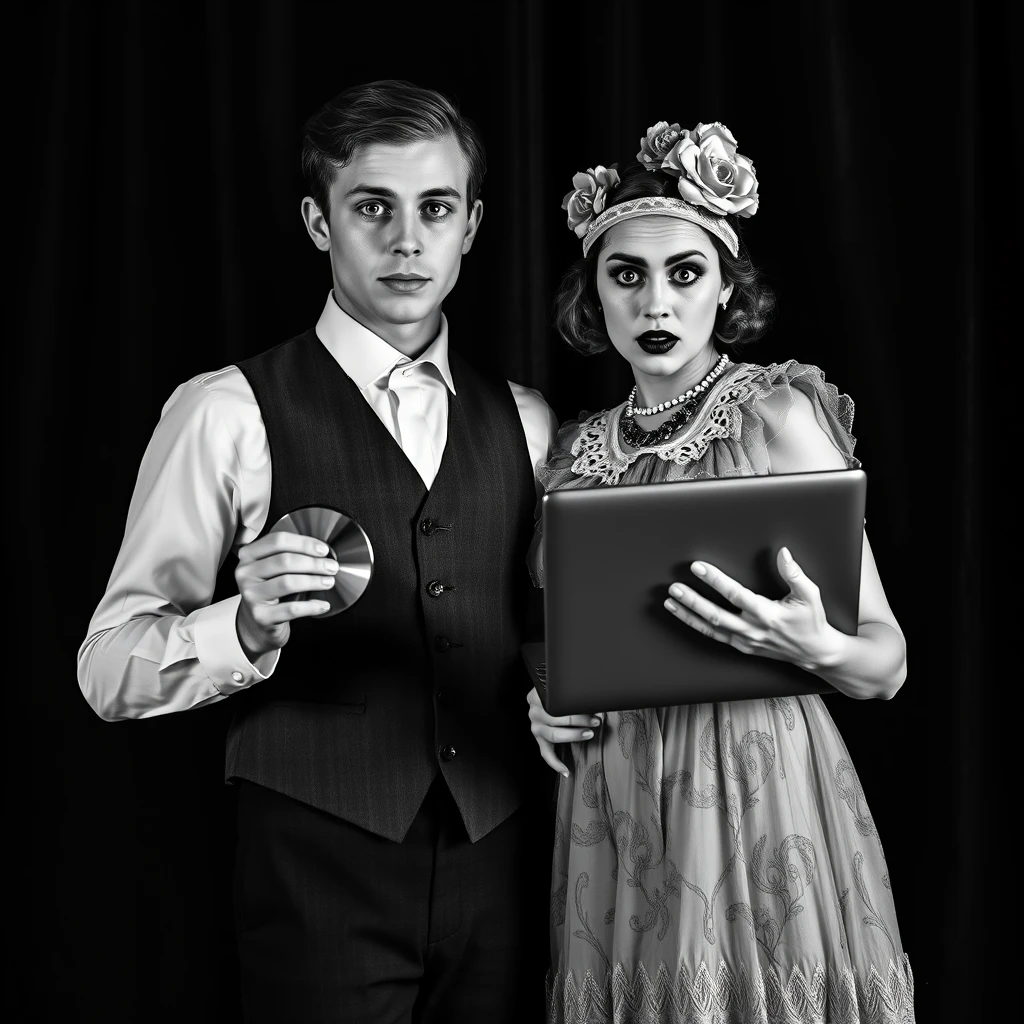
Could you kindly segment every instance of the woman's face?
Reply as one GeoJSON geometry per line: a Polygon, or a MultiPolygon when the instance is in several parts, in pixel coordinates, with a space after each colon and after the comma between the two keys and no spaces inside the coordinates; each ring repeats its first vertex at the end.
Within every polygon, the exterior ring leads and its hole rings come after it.
{"type": "Polygon", "coordinates": [[[684,390],[704,376],[716,359],[712,337],[717,306],[732,295],[733,286],[722,281],[718,254],[707,233],[698,226],[672,217],[655,215],[626,220],[608,229],[597,263],[597,290],[608,334],[614,347],[633,367],[642,394],[653,400],[668,384],[684,390]]]}

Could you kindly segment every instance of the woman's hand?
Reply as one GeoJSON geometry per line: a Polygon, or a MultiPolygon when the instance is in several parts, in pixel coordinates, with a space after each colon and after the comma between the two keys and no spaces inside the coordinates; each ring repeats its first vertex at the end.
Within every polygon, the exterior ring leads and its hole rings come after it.
{"type": "Polygon", "coordinates": [[[603,720],[603,714],[554,717],[547,714],[535,687],[527,697],[532,732],[537,742],[541,755],[547,764],[567,778],[570,770],[556,757],[554,744],[585,741],[594,737],[593,729],[599,726],[603,720]]]}
{"type": "Polygon", "coordinates": [[[791,592],[780,600],[771,600],[745,588],[713,565],[694,561],[690,570],[739,609],[739,615],[729,612],[678,581],[669,587],[671,598],[665,601],[665,607],[689,627],[745,653],[790,662],[810,672],[817,672],[830,666],[840,655],[843,648],[843,635],[827,622],[818,587],[803,573],[786,548],[782,548],[777,558],[779,571],[791,592]]]}

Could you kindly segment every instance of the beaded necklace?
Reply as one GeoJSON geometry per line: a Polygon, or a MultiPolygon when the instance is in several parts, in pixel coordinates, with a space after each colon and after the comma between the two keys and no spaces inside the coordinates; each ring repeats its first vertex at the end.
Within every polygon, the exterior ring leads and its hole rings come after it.
{"type": "Polygon", "coordinates": [[[621,419],[623,439],[634,449],[663,443],[677,430],[689,422],[701,403],[709,387],[724,371],[730,361],[727,354],[723,354],[716,365],[703,380],[685,393],[658,405],[647,408],[635,407],[634,402],[637,390],[635,383],[629,395],[621,419]],[[679,405],[679,410],[670,418],[653,430],[645,431],[636,422],[635,415],[653,415],[679,405]]]}

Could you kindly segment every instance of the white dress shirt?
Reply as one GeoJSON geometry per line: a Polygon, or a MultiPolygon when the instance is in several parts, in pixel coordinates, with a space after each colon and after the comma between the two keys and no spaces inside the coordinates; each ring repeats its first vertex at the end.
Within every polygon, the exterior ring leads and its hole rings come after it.
{"type": "MultiPolygon", "coordinates": [[[[89,704],[103,719],[142,718],[207,705],[271,676],[282,651],[269,652],[250,664],[238,640],[235,623],[240,595],[211,604],[217,574],[229,552],[257,538],[266,523],[271,493],[271,462],[265,426],[249,383],[238,367],[230,366],[180,385],[167,402],[142,461],[127,520],[125,535],[105,593],[90,622],[88,635],[78,654],[78,681],[89,704]]],[[[405,452],[429,489],[439,465],[447,439],[448,392],[456,393],[448,358],[448,328],[443,314],[437,337],[420,357],[413,361],[342,311],[330,295],[315,330],[318,337],[405,452]]],[[[539,393],[510,382],[534,468],[546,459],[558,422],[539,393]]]]}

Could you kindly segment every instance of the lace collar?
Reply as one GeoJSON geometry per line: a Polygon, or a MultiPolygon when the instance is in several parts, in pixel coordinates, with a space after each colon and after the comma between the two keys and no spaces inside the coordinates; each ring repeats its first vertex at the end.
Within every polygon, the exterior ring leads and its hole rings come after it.
{"type": "Polygon", "coordinates": [[[659,445],[646,446],[625,452],[619,441],[619,421],[625,407],[625,402],[583,420],[571,451],[576,458],[571,469],[576,475],[597,477],[603,484],[616,485],[623,474],[641,455],[653,454],[663,461],[670,461],[682,466],[701,459],[714,439],[731,436],[738,423],[737,406],[751,396],[751,381],[765,373],[765,367],[742,363],[736,364],[715,383],[694,419],[678,434],[659,445]]]}

